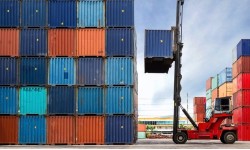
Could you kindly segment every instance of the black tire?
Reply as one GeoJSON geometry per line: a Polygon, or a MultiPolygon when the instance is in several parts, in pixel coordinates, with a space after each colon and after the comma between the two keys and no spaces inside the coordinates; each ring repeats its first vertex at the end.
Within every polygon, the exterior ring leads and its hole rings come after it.
{"type": "Polygon", "coordinates": [[[224,134],[222,134],[220,138],[221,142],[224,144],[226,144],[224,140],[224,134]]]}
{"type": "Polygon", "coordinates": [[[224,139],[222,140],[226,142],[223,144],[231,144],[235,143],[235,142],[237,138],[235,133],[233,132],[227,132],[225,133],[224,133],[222,138],[224,139]]]}
{"type": "Polygon", "coordinates": [[[173,138],[173,141],[177,144],[185,144],[188,138],[186,133],[182,132],[179,132],[175,134],[173,138]]]}

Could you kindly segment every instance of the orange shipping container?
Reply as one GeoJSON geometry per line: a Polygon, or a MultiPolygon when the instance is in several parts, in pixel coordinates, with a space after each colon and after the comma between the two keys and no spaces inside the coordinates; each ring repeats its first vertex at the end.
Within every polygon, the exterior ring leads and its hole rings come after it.
{"type": "Polygon", "coordinates": [[[103,29],[78,29],[77,32],[77,56],[105,56],[105,30],[103,29]]]}
{"type": "Polygon", "coordinates": [[[0,144],[18,144],[18,117],[16,116],[0,116],[0,144]]]}
{"type": "Polygon", "coordinates": [[[217,88],[213,90],[212,93],[212,101],[213,101],[217,98],[219,97],[219,92],[218,88],[217,88]]]}
{"type": "Polygon", "coordinates": [[[234,78],[232,82],[232,94],[236,93],[238,91],[237,88],[237,78],[234,78]]]}
{"type": "Polygon", "coordinates": [[[50,116],[48,117],[47,118],[47,143],[50,144],[75,144],[75,117],[71,116],[50,116]]]}
{"type": "Polygon", "coordinates": [[[49,56],[55,57],[56,56],[75,56],[76,46],[76,30],[74,29],[50,29],[48,32],[48,52],[49,56]]]}
{"type": "Polygon", "coordinates": [[[204,105],[206,102],[206,97],[194,97],[193,100],[193,106],[198,105],[204,105]]]}
{"type": "Polygon", "coordinates": [[[0,56],[18,56],[19,54],[19,30],[17,29],[0,29],[0,56]]]}
{"type": "Polygon", "coordinates": [[[194,114],[194,121],[200,123],[200,122],[204,122],[205,114],[203,113],[197,113],[199,114],[194,114]]]}
{"type": "Polygon", "coordinates": [[[78,116],[76,119],[76,144],[104,144],[104,117],[102,116],[78,116]]]}
{"type": "Polygon", "coordinates": [[[201,105],[196,105],[193,107],[194,113],[205,113],[205,104],[201,105]]]}
{"type": "Polygon", "coordinates": [[[232,66],[232,77],[233,79],[238,75],[237,71],[238,73],[237,62],[235,62],[232,66]]]}
{"type": "Polygon", "coordinates": [[[146,132],[146,125],[144,124],[138,124],[138,132],[146,132]]]}
{"type": "Polygon", "coordinates": [[[227,82],[229,83],[225,83],[219,87],[219,97],[233,96],[232,95],[232,89],[233,83],[231,82],[227,82]]]}

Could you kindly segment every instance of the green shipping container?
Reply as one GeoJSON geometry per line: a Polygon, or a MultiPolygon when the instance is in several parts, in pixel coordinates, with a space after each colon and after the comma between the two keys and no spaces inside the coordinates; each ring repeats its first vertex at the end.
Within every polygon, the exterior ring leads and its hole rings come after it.
{"type": "Polygon", "coordinates": [[[206,91],[206,100],[208,100],[212,98],[212,90],[210,89],[206,91]]]}
{"type": "Polygon", "coordinates": [[[146,132],[138,132],[138,139],[145,139],[146,137],[146,132]]]}
{"type": "Polygon", "coordinates": [[[212,78],[212,90],[216,89],[218,86],[218,73],[216,76],[212,78]]]}
{"type": "Polygon", "coordinates": [[[45,87],[21,87],[20,89],[19,100],[20,98],[19,105],[19,112],[21,115],[32,114],[36,114],[41,115],[46,114],[46,107],[47,95],[47,91],[45,87]]]}

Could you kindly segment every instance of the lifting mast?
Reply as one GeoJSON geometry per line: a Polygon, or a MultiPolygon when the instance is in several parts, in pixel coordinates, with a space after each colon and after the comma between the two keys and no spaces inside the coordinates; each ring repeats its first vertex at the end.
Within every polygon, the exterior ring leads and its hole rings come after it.
{"type": "Polygon", "coordinates": [[[197,125],[185,109],[182,107],[181,102],[181,95],[180,95],[182,87],[181,86],[181,82],[182,76],[181,71],[182,63],[181,65],[182,50],[183,46],[182,39],[182,24],[183,10],[184,0],[177,0],[177,4],[176,21],[176,26],[174,29],[174,59],[175,63],[174,82],[174,108],[173,127],[173,137],[175,136],[178,131],[179,125],[179,118],[180,114],[179,113],[181,108],[183,112],[189,120],[193,126],[197,129],[198,129],[198,126],[197,125]]]}

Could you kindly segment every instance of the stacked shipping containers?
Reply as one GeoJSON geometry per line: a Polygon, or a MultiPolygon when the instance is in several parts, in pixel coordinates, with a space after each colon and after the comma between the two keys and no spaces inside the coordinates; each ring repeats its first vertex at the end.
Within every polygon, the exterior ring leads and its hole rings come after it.
{"type": "Polygon", "coordinates": [[[239,140],[245,141],[249,141],[250,139],[250,121],[249,117],[250,111],[250,89],[249,85],[250,73],[250,40],[248,39],[242,39],[237,45],[235,49],[233,51],[233,106],[234,110],[233,121],[238,127],[238,136],[239,140]]]}
{"type": "Polygon", "coordinates": [[[206,118],[210,118],[212,110],[212,79],[214,78],[210,77],[211,78],[207,79],[206,84],[206,118]]]}
{"type": "Polygon", "coordinates": [[[206,97],[195,97],[193,98],[193,102],[194,118],[195,122],[199,123],[204,121],[205,116],[206,116],[205,112],[206,106],[205,108],[206,101],[206,97]]]}
{"type": "Polygon", "coordinates": [[[0,116],[1,133],[7,133],[0,137],[0,143],[5,144],[113,144],[131,144],[135,142],[137,137],[137,111],[138,99],[136,61],[136,47],[134,23],[134,0],[128,0],[56,0],[2,0],[0,4],[1,10],[5,10],[0,16],[0,56],[0,72],[0,91],[2,99],[0,113],[5,116],[0,116]],[[7,130],[10,126],[12,131],[7,130]]]}

